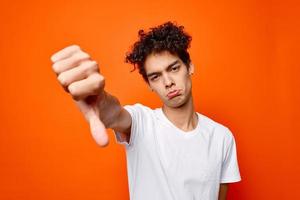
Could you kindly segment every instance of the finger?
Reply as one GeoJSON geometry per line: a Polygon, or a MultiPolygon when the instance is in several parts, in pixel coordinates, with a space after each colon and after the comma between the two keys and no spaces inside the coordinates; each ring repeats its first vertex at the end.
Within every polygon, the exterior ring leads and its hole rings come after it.
{"type": "Polygon", "coordinates": [[[55,73],[59,74],[69,69],[73,68],[77,66],[82,62],[89,59],[90,58],[89,54],[86,53],[82,51],[81,51],[72,55],[72,56],[54,63],[52,66],[53,69],[55,73]]]}
{"type": "Polygon", "coordinates": [[[68,89],[74,100],[80,100],[84,99],[88,96],[94,95],[98,95],[105,85],[105,80],[103,76],[98,73],[94,73],[87,78],[83,80],[78,81],[73,83],[68,86],[68,89]]]}
{"type": "Polygon", "coordinates": [[[93,137],[97,144],[103,147],[107,146],[109,142],[108,135],[106,131],[106,129],[104,125],[96,114],[92,109],[89,115],[89,121],[91,133],[93,137]]]}
{"type": "Polygon", "coordinates": [[[71,56],[73,53],[81,49],[80,48],[78,45],[72,45],[70,46],[69,46],[59,51],[51,56],[51,60],[52,62],[56,62],[60,60],[64,59],[71,56]]]}
{"type": "Polygon", "coordinates": [[[99,71],[98,68],[97,62],[95,61],[87,61],[82,63],[77,67],[73,68],[64,72],[60,73],[58,77],[57,78],[62,86],[67,89],[68,86],[72,83],[76,81],[79,81],[84,79],[91,75],[91,74],[99,71]]]}

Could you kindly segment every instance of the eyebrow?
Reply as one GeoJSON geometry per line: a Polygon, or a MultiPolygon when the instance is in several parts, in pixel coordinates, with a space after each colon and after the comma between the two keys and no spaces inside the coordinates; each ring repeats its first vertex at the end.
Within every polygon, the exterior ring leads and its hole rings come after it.
{"type": "MultiPolygon", "coordinates": [[[[177,60],[173,62],[167,66],[167,70],[168,70],[173,66],[178,63],[179,63],[179,60],[177,60]]],[[[147,74],[147,76],[148,78],[152,76],[161,73],[159,72],[154,72],[147,74]]]]}

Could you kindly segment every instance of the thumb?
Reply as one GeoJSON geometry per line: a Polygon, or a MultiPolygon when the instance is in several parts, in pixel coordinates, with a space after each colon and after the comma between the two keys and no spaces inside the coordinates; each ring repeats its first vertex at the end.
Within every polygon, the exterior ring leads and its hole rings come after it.
{"type": "Polygon", "coordinates": [[[96,113],[93,109],[89,111],[88,118],[89,123],[91,132],[92,135],[97,144],[103,147],[107,146],[109,142],[108,137],[108,133],[107,135],[106,129],[104,125],[101,120],[100,120],[98,115],[96,113]]]}

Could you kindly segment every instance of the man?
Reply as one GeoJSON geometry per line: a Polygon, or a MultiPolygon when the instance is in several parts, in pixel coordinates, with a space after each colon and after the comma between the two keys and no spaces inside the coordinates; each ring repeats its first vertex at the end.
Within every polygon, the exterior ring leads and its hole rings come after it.
{"type": "Polygon", "coordinates": [[[114,131],[117,142],[123,145],[126,150],[130,195],[131,200],[206,200],[225,199],[229,183],[241,181],[237,160],[235,140],[233,135],[228,128],[195,111],[193,101],[191,76],[195,70],[187,51],[191,41],[191,36],[184,32],[184,27],[168,22],[150,29],[149,33],[140,29],[139,40],[133,46],[132,50],[126,55],[126,62],[133,64],[134,68],[138,67],[140,73],[151,90],[159,96],[163,103],[162,108],[152,109],[139,103],[122,107],[117,98],[105,91],[105,79],[100,73],[97,63],[91,60],[89,55],[81,50],[77,45],[69,46],[53,55],[50,59],[54,62],[53,69],[57,75],[60,83],[73,98],[86,119],[90,124],[92,134],[95,140],[100,146],[105,146],[109,143],[105,129],[110,127],[114,131]]]}

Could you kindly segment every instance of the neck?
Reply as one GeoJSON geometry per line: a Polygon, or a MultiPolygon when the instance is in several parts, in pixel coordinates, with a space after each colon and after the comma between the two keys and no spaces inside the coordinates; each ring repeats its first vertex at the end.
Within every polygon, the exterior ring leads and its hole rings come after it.
{"type": "Polygon", "coordinates": [[[183,105],[181,107],[175,108],[169,107],[165,105],[163,105],[162,109],[167,118],[172,122],[175,126],[184,131],[190,131],[196,128],[198,120],[197,114],[195,112],[192,95],[191,96],[187,102],[183,105]]]}

